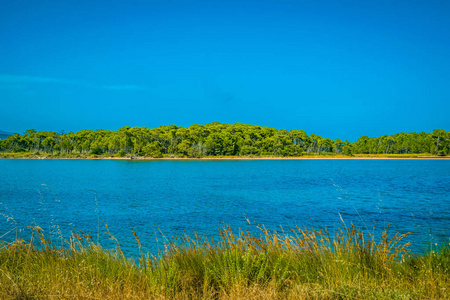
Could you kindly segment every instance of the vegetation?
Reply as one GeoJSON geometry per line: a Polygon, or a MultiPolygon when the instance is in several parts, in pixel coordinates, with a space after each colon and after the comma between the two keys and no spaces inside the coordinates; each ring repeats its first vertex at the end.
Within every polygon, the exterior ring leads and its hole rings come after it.
{"type": "Polygon", "coordinates": [[[23,153],[18,156],[37,155],[50,155],[67,157],[93,155],[115,156],[122,157],[126,156],[167,157],[189,157],[196,158],[205,157],[260,156],[265,157],[274,156],[278,157],[312,155],[386,155],[397,154],[413,156],[421,154],[445,156],[450,154],[450,132],[438,129],[428,133],[402,133],[371,138],[364,136],[360,137],[356,142],[333,140],[313,134],[307,135],[305,131],[277,129],[237,123],[231,125],[216,122],[204,125],[192,125],[188,127],[180,127],[173,125],[150,129],[143,127],[123,127],[117,131],[97,130],[83,130],[78,132],[61,133],[43,131],[27,130],[22,136],[16,133],[0,141],[0,153],[5,157],[11,157],[10,153],[23,153]]]}
{"type": "MultiPolygon", "coordinates": [[[[450,281],[450,245],[445,245],[438,250],[419,255],[408,252],[408,244],[401,240],[407,235],[395,235],[389,238],[387,229],[379,239],[352,226],[348,228],[344,226],[337,234],[331,235],[325,230],[293,228],[288,232],[276,232],[260,227],[260,235],[242,231],[235,235],[228,226],[220,232],[220,240],[215,241],[211,238],[185,235],[172,240],[158,256],[145,256],[142,252],[138,261],[124,256],[116,239],[117,247],[114,251],[104,250],[87,235],[75,234],[67,240],[61,238],[59,247],[46,238],[41,228],[35,226],[30,241],[18,240],[11,243],[3,243],[0,252],[0,298],[5,299],[214,299],[423,299],[444,299],[449,297],[450,281]]],[[[139,250],[141,241],[133,230],[139,250]]]]}

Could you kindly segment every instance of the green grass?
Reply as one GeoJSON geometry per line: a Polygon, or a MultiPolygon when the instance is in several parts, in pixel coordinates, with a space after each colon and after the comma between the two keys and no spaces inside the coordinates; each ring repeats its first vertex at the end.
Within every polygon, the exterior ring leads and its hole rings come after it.
{"type": "Polygon", "coordinates": [[[174,238],[158,256],[146,256],[141,251],[140,240],[134,232],[140,254],[140,258],[132,259],[124,256],[116,239],[110,236],[118,245],[114,251],[105,250],[91,240],[90,236],[75,234],[67,240],[62,239],[57,247],[48,240],[40,227],[33,228],[33,235],[29,241],[20,240],[10,243],[2,243],[0,251],[0,299],[7,299],[444,299],[449,298],[450,280],[450,248],[448,244],[425,254],[413,254],[408,251],[408,243],[403,242],[404,235],[389,236],[387,229],[377,240],[371,233],[364,233],[356,227],[344,227],[332,236],[325,230],[293,228],[286,232],[274,232],[261,227],[258,234],[242,231],[235,233],[228,227],[220,231],[220,239],[184,235],[174,238]]]}

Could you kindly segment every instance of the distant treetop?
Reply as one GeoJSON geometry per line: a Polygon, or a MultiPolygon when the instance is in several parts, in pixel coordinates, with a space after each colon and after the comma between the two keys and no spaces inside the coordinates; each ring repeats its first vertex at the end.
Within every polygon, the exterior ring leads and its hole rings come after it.
{"type": "Polygon", "coordinates": [[[450,154],[450,132],[442,129],[437,129],[432,132],[408,133],[401,133],[370,138],[362,135],[356,142],[343,141],[339,139],[333,140],[313,134],[308,135],[304,130],[287,130],[239,123],[231,124],[215,122],[203,125],[194,124],[188,127],[182,127],[174,125],[160,126],[156,128],[136,127],[123,127],[116,131],[104,130],[83,130],[76,132],[37,131],[30,129],[21,135],[16,133],[5,137],[6,139],[0,141],[0,152],[17,152],[46,153],[60,155],[90,154],[97,155],[126,156],[171,157],[243,156],[300,156],[310,154],[337,154],[342,155],[365,154],[420,154],[425,153],[444,156],[450,154]]]}

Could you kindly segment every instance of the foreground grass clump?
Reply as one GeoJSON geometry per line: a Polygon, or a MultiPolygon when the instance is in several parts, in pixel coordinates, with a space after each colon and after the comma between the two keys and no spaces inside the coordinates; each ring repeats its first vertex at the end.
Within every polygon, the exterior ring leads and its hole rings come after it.
{"type": "MultiPolygon", "coordinates": [[[[365,234],[356,227],[344,227],[338,233],[331,235],[325,230],[293,228],[288,232],[273,232],[259,226],[260,234],[240,231],[236,234],[228,227],[220,231],[220,239],[216,241],[212,238],[185,235],[174,239],[158,256],[145,257],[143,253],[138,261],[124,257],[118,243],[115,251],[109,251],[90,241],[90,236],[75,234],[68,240],[60,242],[66,247],[56,246],[49,241],[39,227],[34,228],[30,241],[18,240],[12,243],[3,243],[0,250],[0,299],[201,299],[426,299],[446,299],[450,288],[450,248],[448,244],[438,250],[421,255],[410,254],[402,240],[406,235],[395,235],[389,238],[387,229],[379,239],[370,234],[365,234]]],[[[140,250],[140,240],[133,231],[137,242],[140,250]]]]}

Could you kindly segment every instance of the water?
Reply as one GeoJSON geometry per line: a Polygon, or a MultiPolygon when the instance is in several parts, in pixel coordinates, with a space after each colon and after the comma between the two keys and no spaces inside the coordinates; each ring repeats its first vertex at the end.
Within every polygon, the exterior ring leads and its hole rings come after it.
{"type": "Polygon", "coordinates": [[[168,237],[177,232],[195,232],[216,235],[224,222],[235,228],[254,229],[255,225],[248,225],[246,218],[272,229],[286,228],[290,226],[327,227],[331,232],[342,225],[339,214],[347,225],[352,222],[366,231],[381,230],[390,223],[392,233],[414,233],[406,239],[412,241],[414,250],[421,251],[431,244],[448,242],[450,229],[450,160],[259,160],[237,161],[122,161],[100,160],[20,160],[1,159],[0,164],[0,235],[2,240],[10,241],[19,236],[27,237],[29,233],[27,226],[40,225],[46,233],[55,237],[59,235],[69,236],[73,229],[90,232],[96,240],[98,234],[103,247],[113,247],[105,231],[105,223],[127,253],[136,254],[137,245],[131,231],[132,227],[139,236],[145,251],[155,252],[157,245],[154,235],[161,237],[159,230],[168,237]]]}

